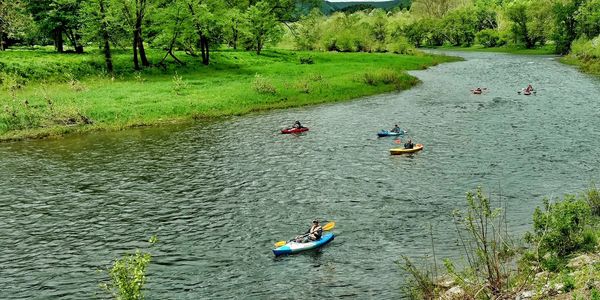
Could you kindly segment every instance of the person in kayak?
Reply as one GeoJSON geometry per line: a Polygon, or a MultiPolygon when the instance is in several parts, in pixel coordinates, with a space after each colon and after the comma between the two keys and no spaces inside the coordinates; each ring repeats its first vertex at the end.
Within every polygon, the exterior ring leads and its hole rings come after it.
{"type": "Polygon", "coordinates": [[[531,84],[529,84],[525,90],[525,92],[532,92],[533,90],[533,88],[531,84]]]}
{"type": "Polygon", "coordinates": [[[303,235],[296,237],[296,242],[305,243],[311,241],[315,241],[320,239],[322,235],[323,230],[321,226],[319,225],[319,221],[315,219],[314,221],[313,219],[312,225],[308,231],[303,235]]]}
{"type": "Polygon", "coordinates": [[[401,131],[401,128],[396,124],[392,130],[391,128],[391,132],[398,133],[402,132],[401,131]]]}
{"type": "Polygon", "coordinates": [[[404,144],[404,148],[406,149],[410,149],[414,148],[414,144],[413,144],[411,139],[409,139],[407,143],[404,144]]]}
{"type": "Polygon", "coordinates": [[[292,127],[293,128],[298,128],[296,129],[304,128],[299,121],[295,121],[295,122],[292,127]]]}

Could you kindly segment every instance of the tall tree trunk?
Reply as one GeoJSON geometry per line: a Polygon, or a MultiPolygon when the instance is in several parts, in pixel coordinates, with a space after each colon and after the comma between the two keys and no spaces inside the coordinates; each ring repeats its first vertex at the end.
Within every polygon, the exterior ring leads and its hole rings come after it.
{"type": "Polygon", "coordinates": [[[62,53],[64,52],[64,46],[63,33],[61,28],[55,28],[53,31],[54,45],[57,52],[62,53]]]}
{"type": "Polygon", "coordinates": [[[206,36],[202,35],[200,39],[200,44],[202,52],[202,62],[204,65],[208,65],[209,63],[209,55],[210,57],[208,38],[207,40],[206,36]]]}
{"type": "Polygon", "coordinates": [[[136,30],[134,31],[133,46],[133,55],[134,69],[136,70],[140,70],[140,68],[138,58],[138,47],[137,49],[138,42],[137,44],[138,39],[137,37],[138,31],[136,30]]]}
{"type": "Polygon", "coordinates": [[[138,35],[138,46],[139,50],[140,58],[144,67],[149,67],[150,65],[150,64],[145,53],[145,51],[142,38],[141,35],[141,29],[140,32],[138,35]]]}
{"type": "Polygon", "coordinates": [[[237,50],[238,38],[238,30],[234,27],[232,27],[232,46],[234,50],[237,50]]]}
{"type": "Polygon", "coordinates": [[[135,30],[137,34],[137,38],[136,40],[139,51],[141,61],[143,66],[146,67],[151,66],[146,56],[143,44],[142,31],[142,24],[145,12],[145,8],[146,0],[138,0],[137,4],[138,6],[136,10],[136,17],[135,30]]]}
{"type": "Polygon", "coordinates": [[[202,58],[202,62],[205,66],[209,64],[209,56],[210,54],[209,49],[209,45],[207,37],[203,34],[202,30],[200,25],[196,19],[195,12],[193,7],[192,4],[188,4],[188,7],[194,21],[194,25],[199,38],[198,43],[199,48],[200,46],[202,58]]]}
{"type": "Polygon", "coordinates": [[[75,52],[79,54],[82,54],[84,51],[84,46],[81,44],[80,39],[81,41],[81,36],[79,33],[75,33],[75,37],[74,35],[75,40],[75,44],[76,44],[75,48],[75,52]]]}
{"type": "Polygon", "coordinates": [[[256,46],[257,46],[256,50],[257,55],[260,55],[263,45],[262,34],[263,36],[262,32],[258,34],[257,38],[257,42],[256,46]]]}
{"type": "Polygon", "coordinates": [[[3,32],[0,32],[0,51],[5,51],[5,47],[4,34],[3,32]]]}
{"type": "Polygon", "coordinates": [[[101,27],[102,35],[104,43],[104,53],[107,70],[111,75],[114,71],[113,67],[109,39],[110,37],[108,31],[108,23],[106,19],[105,5],[104,0],[99,0],[101,23],[101,27]]]}

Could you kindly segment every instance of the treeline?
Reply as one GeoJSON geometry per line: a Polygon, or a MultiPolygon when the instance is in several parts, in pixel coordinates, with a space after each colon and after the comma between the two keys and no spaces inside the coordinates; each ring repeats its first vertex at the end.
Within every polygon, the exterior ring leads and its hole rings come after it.
{"type": "Polygon", "coordinates": [[[513,45],[530,48],[553,44],[557,54],[568,54],[575,39],[589,39],[600,35],[600,0],[414,0],[409,10],[387,12],[378,9],[361,11],[350,14],[335,13],[329,17],[325,17],[315,10],[300,20],[295,26],[296,44],[299,49],[313,49],[347,51],[394,51],[407,40],[412,46],[470,46],[474,44],[480,44],[486,47],[513,45]]]}
{"type": "Polygon", "coordinates": [[[105,0],[0,0],[0,50],[4,50],[12,44],[17,43],[28,45],[44,45],[53,44],[57,52],[65,52],[65,44],[70,46],[77,53],[83,53],[86,47],[102,47],[105,57],[107,70],[112,73],[111,49],[115,47],[132,49],[132,61],[136,70],[150,65],[146,55],[146,46],[164,49],[166,59],[169,55],[178,62],[182,62],[174,55],[174,50],[181,50],[192,56],[199,57],[203,64],[209,64],[211,50],[226,44],[234,49],[241,48],[260,52],[267,43],[274,42],[282,36],[284,24],[297,20],[304,9],[318,4],[318,0],[105,0]]]}

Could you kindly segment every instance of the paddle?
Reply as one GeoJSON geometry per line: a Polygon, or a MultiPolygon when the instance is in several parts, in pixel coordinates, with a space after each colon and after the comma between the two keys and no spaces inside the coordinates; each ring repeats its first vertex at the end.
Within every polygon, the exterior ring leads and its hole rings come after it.
{"type": "MultiPolygon", "coordinates": [[[[334,228],[335,226],[335,222],[330,222],[328,223],[322,227],[323,231],[328,231],[334,228]]],[[[274,243],[275,247],[280,247],[288,243],[285,241],[279,241],[279,242],[274,243]]]]}

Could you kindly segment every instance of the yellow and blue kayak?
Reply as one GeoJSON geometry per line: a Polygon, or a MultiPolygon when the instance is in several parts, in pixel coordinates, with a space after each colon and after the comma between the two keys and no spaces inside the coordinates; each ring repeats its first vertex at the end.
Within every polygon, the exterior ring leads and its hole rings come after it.
{"type": "Polygon", "coordinates": [[[275,256],[287,255],[288,254],[293,254],[308,250],[321,248],[330,242],[334,239],[334,233],[328,233],[323,235],[319,240],[303,243],[293,242],[289,242],[282,246],[272,250],[275,256]]]}

